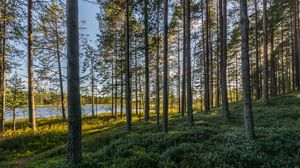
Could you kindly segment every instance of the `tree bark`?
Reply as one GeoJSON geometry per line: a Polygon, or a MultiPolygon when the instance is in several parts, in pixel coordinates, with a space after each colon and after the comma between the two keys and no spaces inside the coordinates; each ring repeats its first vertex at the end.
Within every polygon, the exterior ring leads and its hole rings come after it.
{"type": "Polygon", "coordinates": [[[271,73],[271,78],[270,82],[271,88],[271,96],[276,96],[277,93],[276,92],[277,88],[276,83],[276,63],[275,56],[273,52],[274,48],[274,35],[272,31],[271,36],[271,40],[270,38],[271,42],[270,51],[271,61],[271,65],[270,69],[271,73]]]}
{"type": "Polygon", "coordinates": [[[125,81],[126,99],[126,128],[128,131],[131,130],[131,118],[132,120],[131,113],[131,91],[130,76],[131,72],[130,71],[130,45],[129,20],[129,0],[126,0],[126,46],[125,44],[126,49],[126,53],[125,76],[125,81]]]}
{"type": "Polygon", "coordinates": [[[258,25],[258,4],[257,0],[255,0],[255,31],[255,59],[256,57],[255,62],[256,60],[255,67],[256,65],[255,72],[255,82],[256,94],[256,98],[258,101],[261,97],[260,80],[260,71],[259,58],[260,60],[259,48],[258,25]]]}
{"type": "Polygon", "coordinates": [[[4,132],[5,130],[5,121],[6,103],[6,63],[6,30],[6,1],[4,1],[3,18],[3,26],[2,31],[0,31],[1,35],[3,32],[2,40],[1,38],[2,42],[2,61],[1,74],[2,72],[1,87],[2,92],[1,107],[0,126],[0,132],[4,132]]]}
{"type": "Polygon", "coordinates": [[[263,96],[263,104],[265,105],[269,105],[269,88],[268,81],[269,77],[268,72],[268,38],[268,25],[267,6],[267,1],[265,0],[263,0],[263,25],[264,41],[263,45],[264,51],[264,79],[263,96]]]}
{"type": "Polygon", "coordinates": [[[186,53],[186,57],[187,79],[187,106],[188,116],[188,120],[191,126],[192,126],[194,122],[193,113],[193,109],[192,104],[193,106],[192,86],[191,81],[192,80],[191,75],[191,51],[190,53],[191,47],[191,43],[190,45],[191,37],[191,25],[190,12],[191,14],[190,7],[190,0],[185,0],[185,5],[186,9],[185,16],[185,27],[186,33],[185,31],[186,53]]]}
{"type": "Polygon", "coordinates": [[[13,108],[13,131],[16,131],[16,108],[13,108]]]}
{"type": "Polygon", "coordinates": [[[91,68],[92,73],[91,71],[92,77],[91,76],[92,80],[91,78],[91,84],[92,98],[92,114],[93,118],[95,115],[94,104],[95,100],[94,93],[94,60],[92,57],[91,64],[92,67],[91,68]]]}
{"type": "Polygon", "coordinates": [[[160,61],[160,0],[157,0],[157,33],[156,51],[156,109],[155,107],[156,115],[156,121],[158,127],[159,125],[160,116],[159,118],[160,111],[160,73],[159,75],[160,71],[159,63],[160,61]]]}
{"type": "Polygon", "coordinates": [[[145,39],[144,38],[145,47],[144,45],[145,49],[145,102],[144,100],[145,106],[145,114],[144,119],[145,121],[149,121],[149,82],[150,84],[149,75],[149,62],[148,58],[149,56],[149,52],[148,47],[149,49],[148,31],[148,0],[144,0],[144,27],[145,35],[144,33],[145,39]]]}
{"type": "MultiPolygon", "coordinates": [[[[187,39],[183,38],[183,54],[182,59],[183,63],[182,68],[182,95],[181,102],[181,116],[183,117],[186,111],[186,40],[187,39]]],[[[183,37],[186,33],[186,26],[185,28],[186,20],[186,16],[185,18],[186,12],[186,8],[184,0],[183,1],[183,37]]]]}
{"type": "Polygon", "coordinates": [[[204,96],[205,112],[209,112],[210,110],[210,102],[209,79],[209,53],[210,55],[209,48],[209,21],[210,23],[209,18],[209,0],[206,0],[206,33],[205,44],[206,42],[206,49],[205,68],[204,66],[205,70],[204,74],[205,78],[205,86],[204,90],[205,90],[204,96]]]}
{"type": "Polygon", "coordinates": [[[59,77],[60,90],[61,106],[62,114],[64,121],[66,118],[64,102],[64,98],[63,85],[62,73],[61,66],[60,49],[59,38],[58,29],[57,20],[55,21],[55,25],[56,41],[56,48],[58,65],[59,77]]]}
{"type": "Polygon", "coordinates": [[[178,109],[178,113],[181,114],[182,114],[181,111],[181,86],[180,88],[181,84],[181,72],[180,57],[180,31],[178,26],[178,33],[177,31],[178,36],[177,39],[178,37],[177,46],[177,71],[178,75],[177,90],[177,95],[178,109]]]}
{"type": "Polygon", "coordinates": [[[227,81],[227,0],[220,0],[219,4],[220,28],[221,26],[220,31],[221,49],[220,64],[221,70],[220,75],[221,73],[221,85],[222,103],[222,116],[226,119],[224,120],[229,120],[229,111],[228,100],[227,81]]]}
{"type": "Polygon", "coordinates": [[[79,36],[78,13],[78,0],[68,0],[67,3],[67,43],[68,71],[67,69],[68,74],[68,78],[67,82],[68,88],[68,150],[67,154],[69,162],[73,164],[79,164],[82,160],[82,145],[81,141],[82,135],[81,113],[80,94],[80,84],[79,61],[79,36]]]}
{"type": "Polygon", "coordinates": [[[163,42],[164,60],[164,77],[163,96],[163,121],[162,119],[163,127],[163,132],[166,133],[168,132],[168,98],[168,0],[164,0],[164,32],[163,30],[164,36],[163,42]]]}
{"type": "Polygon", "coordinates": [[[247,0],[241,0],[240,3],[240,7],[241,15],[240,13],[241,19],[241,30],[242,46],[241,50],[242,54],[242,72],[244,103],[244,110],[245,130],[245,135],[248,140],[253,140],[255,136],[254,131],[254,127],[252,110],[251,93],[250,86],[249,57],[249,24],[247,8],[247,0]]]}
{"type": "Polygon", "coordinates": [[[34,83],[33,74],[33,61],[32,42],[33,42],[32,35],[32,6],[33,8],[32,0],[28,0],[28,22],[28,34],[27,38],[28,42],[28,80],[28,99],[29,117],[29,122],[31,123],[31,127],[33,131],[36,131],[36,122],[35,116],[34,97],[34,86],[33,81],[34,83]]]}

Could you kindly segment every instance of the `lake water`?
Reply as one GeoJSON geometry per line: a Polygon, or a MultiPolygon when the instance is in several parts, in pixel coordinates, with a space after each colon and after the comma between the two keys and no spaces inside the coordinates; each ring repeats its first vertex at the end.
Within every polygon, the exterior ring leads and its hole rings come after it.
{"type": "MultiPolygon", "coordinates": [[[[55,106],[49,106],[45,107],[36,107],[36,118],[43,118],[54,117],[58,117],[62,116],[61,109],[61,107],[55,106]]],[[[17,119],[21,119],[28,118],[28,108],[19,108],[15,111],[17,112],[16,117],[17,119]]],[[[97,106],[97,108],[95,106],[94,109],[96,114],[111,112],[111,106],[97,106]],[[97,109],[97,111],[95,110],[97,109]]],[[[91,115],[92,113],[92,106],[82,106],[82,115],[84,116],[91,115]]],[[[12,120],[13,118],[13,113],[11,109],[7,109],[5,116],[5,120],[12,120]]],[[[119,111],[120,111],[120,109],[116,109],[119,111]]],[[[125,107],[124,110],[125,112],[125,107]]],[[[67,108],[65,109],[67,110],[67,108]]],[[[67,111],[65,112],[67,113],[67,111]]]]}

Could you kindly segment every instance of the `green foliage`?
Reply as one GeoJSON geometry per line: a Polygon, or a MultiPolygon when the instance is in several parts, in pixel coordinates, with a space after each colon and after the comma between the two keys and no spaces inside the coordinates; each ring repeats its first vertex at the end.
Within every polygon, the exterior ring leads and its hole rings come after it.
{"type": "MultiPolygon", "coordinates": [[[[88,118],[84,119],[84,137],[83,141],[84,161],[79,167],[141,167],[145,168],[150,167],[167,167],[171,168],[184,167],[266,167],[295,167],[299,166],[300,160],[300,136],[299,132],[300,124],[300,106],[300,95],[293,94],[272,98],[272,105],[268,107],[264,107],[260,102],[254,102],[254,112],[257,136],[256,141],[247,141],[244,136],[242,104],[232,104],[230,109],[232,114],[230,122],[226,123],[219,115],[221,109],[215,107],[210,114],[195,113],[195,126],[190,127],[185,118],[180,118],[178,114],[171,114],[170,127],[170,132],[166,134],[161,133],[160,127],[158,127],[153,123],[135,122],[132,132],[127,132],[124,127],[124,120],[112,119],[107,116],[102,116],[95,118],[88,118]]],[[[73,167],[67,164],[65,147],[66,137],[66,123],[57,119],[55,120],[38,120],[40,130],[35,135],[25,130],[19,130],[19,133],[6,132],[4,136],[4,140],[0,141],[1,157],[0,165],[21,165],[16,161],[21,159],[22,167],[73,167]],[[2,162],[6,160],[10,162],[2,162]]]]}

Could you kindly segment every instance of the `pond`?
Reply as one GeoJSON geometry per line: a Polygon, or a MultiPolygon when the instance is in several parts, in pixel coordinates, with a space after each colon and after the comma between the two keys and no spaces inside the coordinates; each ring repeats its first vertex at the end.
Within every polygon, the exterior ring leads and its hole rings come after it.
{"type": "MultiPolygon", "coordinates": [[[[61,117],[62,115],[60,106],[45,106],[41,107],[36,107],[36,118],[42,118],[57,117],[61,117]]],[[[28,108],[17,108],[16,111],[17,112],[16,117],[18,119],[23,119],[28,118],[28,108]]],[[[111,106],[105,106],[99,105],[101,106],[94,107],[95,113],[98,114],[102,113],[111,112],[111,106]]],[[[82,106],[82,116],[92,115],[92,106],[90,105],[86,105],[88,106],[82,106]]],[[[13,118],[13,112],[11,109],[7,109],[6,112],[5,116],[5,120],[12,120],[13,118]]],[[[120,107],[116,110],[120,111],[120,107]]],[[[66,109],[66,114],[67,112],[67,107],[66,109]]],[[[125,112],[125,107],[124,110],[125,112]]]]}

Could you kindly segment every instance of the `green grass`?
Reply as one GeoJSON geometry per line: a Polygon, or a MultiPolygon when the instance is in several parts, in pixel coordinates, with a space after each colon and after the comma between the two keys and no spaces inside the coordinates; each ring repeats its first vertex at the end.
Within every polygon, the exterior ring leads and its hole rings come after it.
{"type": "MultiPolygon", "coordinates": [[[[143,122],[139,123],[135,117],[132,132],[127,132],[124,128],[125,121],[120,119],[114,119],[106,115],[102,115],[96,118],[85,118],[83,122],[83,154],[84,160],[82,164],[77,167],[157,167],[241,167],[299,167],[300,163],[300,94],[290,94],[273,98],[270,106],[265,107],[259,102],[255,102],[253,106],[256,136],[256,141],[246,141],[244,136],[242,103],[230,104],[231,121],[227,123],[219,116],[221,108],[213,108],[210,114],[195,113],[195,126],[190,127],[186,118],[182,118],[176,114],[170,115],[170,130],[168,134],[161,133],[161,128],[156,126],[155,122],[153,117],[151,122],[147,123],[143,122]]],[[[66,143],[67,127],[66,122],[56,119],[38,120],[39,129],[36,133],[32,133],[29,129],[20,129],[16,132],[8,131],[1,135],[0,146],[0,167],[40,167],[44,168],[51,167],[76,167],[67,164],[66,157],[66,143]]],[[[19,128],[23,128],[26,126],[25,122],[20,122],[19,128]]]]}

